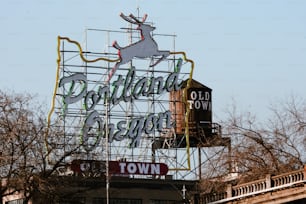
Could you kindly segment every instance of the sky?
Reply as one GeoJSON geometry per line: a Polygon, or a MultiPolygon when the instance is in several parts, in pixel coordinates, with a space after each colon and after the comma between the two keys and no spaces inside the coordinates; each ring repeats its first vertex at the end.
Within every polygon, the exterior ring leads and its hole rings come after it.
{"type": "Polygon", "coordinates": [[[292,96],[304,97],[306,84],[306,1],[302,0],[191,0],[187,1],[177,0],[126,0],[122,1],[114,0],[27,0],[5,0],[1,2],[0,12],[0,52],[1,60],[0,89],[35,94],[44,102],[50,105],[55,81],[57,35],[66,36],[81,42],[84,38],[84,29],[89,28],[118,30],[125,25],[119,16],[121,12],[127,14],[147,13],[150,21],[154,22],[157,33],[172,34],[177,34],[175,47],[177,51],[185,51],[189,57],[195,62],[194,79],[213,89],[213,112],[216,118],[221,118],[230,105],[234,103],[242,111],[248,111],[264,118],[271,105],[292,96]]]}

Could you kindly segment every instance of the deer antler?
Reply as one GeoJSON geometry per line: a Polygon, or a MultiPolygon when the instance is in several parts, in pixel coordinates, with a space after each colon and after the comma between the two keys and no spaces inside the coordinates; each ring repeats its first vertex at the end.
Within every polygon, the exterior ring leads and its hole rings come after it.
{"type": "Polygon", "coordinates": [[[131,13],[129,17],[124,15],[123,13],[120,13],[120,17],[123,18],[125,21],[132,23],[132,24],[139,24],[140,22],[137,19],[135,20],[134,18],[131,17],[131,13]],[[131,20],[130,18],[132,18],[131,20]],[[134,19],[134,21],[132,19],[134,19]]]}
{"type": "Polygon", "coordinates": [[[145,21],[147,17],[147,13],[146,15],[145,13],[142,19],[142,21],[139,21],[134,15],[130,14],[129,16],[133,19],[139,24],[143,24],[145,21]]]}
{"type": "Polygon", "coordinates": [[[132,14],[130,14],[129,17],[131,18],[139,24],[143,23],[141,22],[132,14]]]}
{"type": "Polygon", "coordinates": [[[146,14],[144,14],[142,21],[143,24],[146,20],[148,15],[146,14]]]}
{"type": "Polygon", "coordinates": [[[144,15],[142,19],[142,21],[140,21],[132,14],[131,14],[128,16],[127,16],[122,13],[120,13],[120,17],[124,19],[124,20],[133,24],[143,24],[145,21],[147,17],[147,14],[144,15]]]}

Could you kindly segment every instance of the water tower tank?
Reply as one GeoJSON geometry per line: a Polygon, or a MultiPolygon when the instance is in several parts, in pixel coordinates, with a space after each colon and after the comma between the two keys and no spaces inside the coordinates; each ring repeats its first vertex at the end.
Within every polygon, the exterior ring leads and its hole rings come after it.
{"type": "Polygon", "coordinates": [[[172,116],[175,122],[175,131],[176,135],[184,135],[186,126],[185,117],[187,108],[188,106],[189,112],[189,116],[188,120],[189,132],[191,146],[195,146],[202,145],[209,139],[219,135],[220,128],[216,126],[216,124],[212,122],[212,89],[202,84],[197,81],[192,79],[191,83],[188,89],[186,88],[187,80],[183,82],[183,88],[178,91],[174,91],[170,93],[170,111],[172,112],[172,116]],[[184,96],[183,93],[187,93],[187,106],[183,99],[184,96]]]}

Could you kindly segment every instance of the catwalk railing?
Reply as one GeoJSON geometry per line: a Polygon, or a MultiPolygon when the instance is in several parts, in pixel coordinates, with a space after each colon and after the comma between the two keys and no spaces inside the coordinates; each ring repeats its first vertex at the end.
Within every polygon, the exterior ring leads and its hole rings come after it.
{"type": "Polygon", "coordinates": [[[289,188],[295,187],[300,184],[302,185],[306,185],[306,164],[303,169],[286,173],[279,175],[274,176],[268,175],[263,179],[258,180],[234,186],[230,185],[231,184],[227,185],[226,192],[215,193],[202,195],[199,199],[199,203],[204,204],[208,203],[209,204],[217,204],[226,203],[233,200],[246,198],[246,197],[273,191],[289,188]]]}

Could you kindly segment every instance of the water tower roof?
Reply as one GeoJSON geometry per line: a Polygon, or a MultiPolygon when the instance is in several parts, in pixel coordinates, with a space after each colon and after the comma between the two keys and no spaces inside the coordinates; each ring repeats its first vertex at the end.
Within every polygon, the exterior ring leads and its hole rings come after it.
{"type": "MultiPolygon", "coordinates": [[[[209,89],[211,91],[212,89],[195,80],[193,79],[192,78],[190,87],[193,88],[200,88],[209,89]]],[[[182,82],[182,87],[185,88],[187,84],[188,79],[186,79],[186,80],[182,82]]]]}

